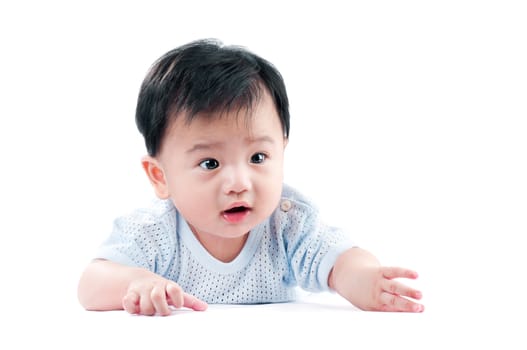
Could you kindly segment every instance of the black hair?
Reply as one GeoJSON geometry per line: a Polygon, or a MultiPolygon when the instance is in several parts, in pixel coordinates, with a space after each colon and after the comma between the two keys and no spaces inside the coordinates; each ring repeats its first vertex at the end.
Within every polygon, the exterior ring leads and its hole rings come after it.
{"type": "Polygon", "coordinates": [[[276,107],[285,137],[289,137],[289,103],[283,78],[279,72],[271,63],[242,47],[236,46],[224,46],[220,41],[213,39],[206,39],[191,42],[167,52],[152,65],[141,86],[136,109],[136,124],[144,139],[149,156],[156,156],[169,123],[169,118],[175,118],[179,113],[184,112],[189,123],[199,112],[215,113],[244,108],[251,109],[259,99],[263,88],[267,89],[276,107]]]}

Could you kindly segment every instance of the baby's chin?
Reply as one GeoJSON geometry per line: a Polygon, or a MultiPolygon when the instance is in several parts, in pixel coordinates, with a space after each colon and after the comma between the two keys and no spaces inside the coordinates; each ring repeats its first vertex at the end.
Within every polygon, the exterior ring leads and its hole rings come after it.
{"type": "Polygon", "coordinates": [[[251,230],[255,226],[247,225],[237,225],[229,224],[215,225],[212,227],[197,226],[189,224],[192,231],[196,236],[201,237],[213,237],[227,239],[238,239],[247,235],[251,230]]]}

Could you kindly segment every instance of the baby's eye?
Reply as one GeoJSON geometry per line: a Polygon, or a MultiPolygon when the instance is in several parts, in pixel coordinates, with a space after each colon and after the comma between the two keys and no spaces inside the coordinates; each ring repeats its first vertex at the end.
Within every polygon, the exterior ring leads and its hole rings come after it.
{"type": "Polygon", "coordinates": [[[211,170],[215,169],[219,167],[219,162],[215,159],[207,159],[199,163],[199,166],[204,169],[207,170],[211,170]]]}
{"type": "Polygon", "coordinates": [[[255,154],[251,156],[251,163],[259,164],[264,162],[264,160],[268,157],[263,153],[255,153],[255,154]]]}

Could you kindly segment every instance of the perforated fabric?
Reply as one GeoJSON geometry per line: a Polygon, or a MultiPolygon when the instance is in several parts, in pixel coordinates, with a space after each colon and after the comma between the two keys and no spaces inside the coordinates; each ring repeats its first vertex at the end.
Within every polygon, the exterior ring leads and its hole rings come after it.
{"type": "Polygon", "coordinates": [[[331,269],[340,253],[354,246],[348,235],[342,230],[325,225],[319,219],[317,211],[309,201],[292,188],[284,185],[281,202],[270,218],[252,230],[240,254],[232,262],[224,263],[211,256],[201,245],[170,200],[158,200],[150,208],[139,210],[115,220],[113,232],[100,248],[95,257],[110,260],[132,266],[143,267],[176,282],[187,292],[209,303],[223,303],[238,304],[294,301],[296,285],[313,292],[325,291],[329,289],[327,280],[331,269]]]}

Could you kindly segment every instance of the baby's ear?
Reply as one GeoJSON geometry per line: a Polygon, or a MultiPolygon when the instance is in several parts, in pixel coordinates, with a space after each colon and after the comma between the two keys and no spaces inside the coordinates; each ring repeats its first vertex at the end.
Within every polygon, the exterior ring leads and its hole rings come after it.
{"type": "Polygon", "coordinates": [[[164,172],[161,166],[158,161],[154,158],[150,156],[145,156],[142,160],[142,166],[146,173],[148,178],[154,189],[156,195],[161,199],[165,199],[169,198],[169,194],[164,172]]]}

